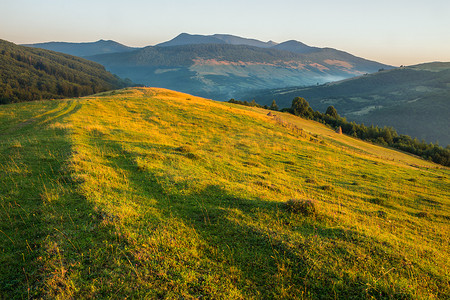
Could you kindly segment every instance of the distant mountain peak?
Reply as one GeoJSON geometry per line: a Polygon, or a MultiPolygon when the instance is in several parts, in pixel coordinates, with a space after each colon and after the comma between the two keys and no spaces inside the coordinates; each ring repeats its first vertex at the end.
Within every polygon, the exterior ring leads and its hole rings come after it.
{"type": "Polygon", "coordinates": [[[264,42],[256,39],[245,38],[233,35],[227,34],[214,34],[213,36],[224,41],[228,44],[239,45],[245,45],[258,47],[262,48],[266,48],[273,47],[271,46],[278,44],[272,41],[268,42],[264,42]]]}
{"type": "Polygon", "coordinates": [[[321,48],[309,46],[301,42],[294,40],[289,40],[282,43],[276,45],[272,47],[274,49],[288,51],[296,53],[305,54],[319,51],[322,49],[321,48]]]}
{"type": "Polygon", "coordinates": [[[220,44],[243,45],[252,46],[256,47],[265,48],[269,48],[277,44],[272,41],[268,42],[264,42],[259,40],[254,39],[250,39],[228,34],[201,35],[185,33],[181,33],[173,39],[166,42],[161,43],[155,46],[161,47],[174,46],[188,45],[199,44],[220,44]]]}
{"type": "Polygon", "coordinates": [[[295,40],[289,40],[287,41],[286,41],[280,44],[291,45],[300,45],[309,47],[311,47],[299,41],[295,40]]]}
{"type": "Polygon", "coordinates": [[[186,33],[182,33],[172,39],[166,42],[161,43],[155,46],[161,47],[176,46],[188,45],[193,44],[225,44],[225,42],[217,38],[212,36],[196,35],[186,33]]]}
{"type": "Polygon", "coordinates": [[[319,51],[321,50],[321,48],[309,46],[301,42],[295,40],[291,40],[281,43],[277,43],[273,41],[264,42],[256,39],[246,38],[241,37],[229,34],[224,34],[202,35],[196,34],[182,33],[171,40],[161,43],[155,46],[161,47],[189,45],[208,44],[218,44],[243,45],[264,48],[270,48],[278,50],[282,50],[302,54],[306,54],[319,51]]]}
{"type": "Polygon", "coordinates": [[[129,47],[112,40],[108,40],[100,39],[99,41],[93,42],[74,43],[68,42],[50,42],[44,43],[30,44],[22,45],[27,47],[40,48],[45,49],[72,55],[82,57],[92,56],[94,55],[111,53],[124,52],[128,52],[140,49],[138,48],[129,47]]]}
{"type": "Polygon", "coordinates": [[[96,42],[93,43],[96,44],[109,44],[120,45],[124,46],[124,45],[112,40],[107,40],[101,39],[96,42]]]}

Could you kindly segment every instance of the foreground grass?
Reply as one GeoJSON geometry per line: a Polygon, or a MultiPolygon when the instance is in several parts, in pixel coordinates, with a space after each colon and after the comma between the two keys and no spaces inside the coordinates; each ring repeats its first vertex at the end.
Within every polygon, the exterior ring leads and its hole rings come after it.
{"type": "Polygon", "coordinates": [[[319,298],[362,298],[439,299],[450,297],[449,274],[450,172],[435,165],[377,147],[341,137],[327,136],[317,139],[314,123],[303,124],[297,119],[290,120],[306,130],[302,135],[279,125],[260,111],[245,110],[239,107],[205,100],[165,90],[151,89],[135,89],[75,100],[40,102],[0,107],[0,295],[5,298],[41,297],[62,299],[100,297],[125,298],[212,298],[216,299],[319,298]],[[289,211],[284,204],[288,199],[313,199],[318,213],[306,216],[289,211]]]}

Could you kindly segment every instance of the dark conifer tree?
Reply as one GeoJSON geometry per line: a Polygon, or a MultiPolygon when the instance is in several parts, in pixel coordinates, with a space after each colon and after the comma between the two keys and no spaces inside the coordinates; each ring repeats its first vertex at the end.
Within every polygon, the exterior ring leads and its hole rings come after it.
{"type": "Polygon", "coordinates": [[[278,111],[279,109],[278,105],[277,105],[275,100],[273,100],[271,106],[268,108],[271,110],[278,111]]]}

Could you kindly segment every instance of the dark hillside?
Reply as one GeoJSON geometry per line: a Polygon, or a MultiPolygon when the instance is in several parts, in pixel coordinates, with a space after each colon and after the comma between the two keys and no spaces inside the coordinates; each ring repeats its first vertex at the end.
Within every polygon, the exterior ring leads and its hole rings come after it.
{"type": "Polygon", "coordinates": [[[53,99],[58,98],[83,96],[113,89],[121,88],[129,85],[129,83],[106,71],[103,66],[87,60],[69,55],[64,54],[41,49],[36,49],[17,45],[0,39],[0,104],[45,99],[53,99]]]}
{"type": "Polygon", "coordinates": [[[434,143],[438,141],[442,145],[450,144],[450,121],[448,117],[450,113],[450,63],[437,62],[383,71],[333,83],[309,87],[296,87],[261,91],[247,94],[242,96],[242,100],[250,100],[255,99],[257,103],[270,105],[274,98],[280,107],[290,107],[292,99],[298,96],[306,99],[313,109],[323,112],[331,105],[337,109],[340,115],[345,117],[350,121],[381,126],[393,126],[400,134],[405,134],[434,143]]]}

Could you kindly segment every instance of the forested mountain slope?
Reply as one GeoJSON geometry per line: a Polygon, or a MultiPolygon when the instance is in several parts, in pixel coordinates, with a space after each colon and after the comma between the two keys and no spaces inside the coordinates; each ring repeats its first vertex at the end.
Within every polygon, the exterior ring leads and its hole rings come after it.
{"type": "Polygon", "coordinates": [[[91,61],[74,56],[41,49],[36,49],[17,45],[0,39],[0,103],[20,102],[33,100],[83,96],[113,89],[121,88],[130,85],[130,82],[125,81],[106,71],[104,67],[91,61]]]}

